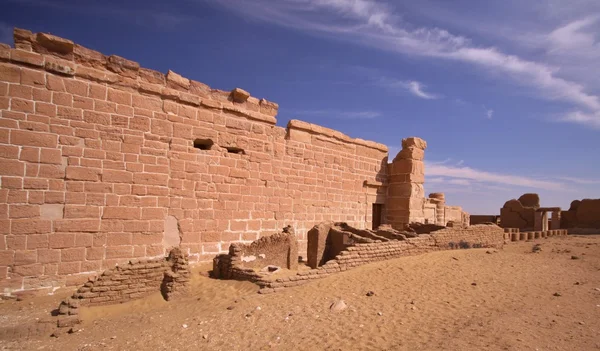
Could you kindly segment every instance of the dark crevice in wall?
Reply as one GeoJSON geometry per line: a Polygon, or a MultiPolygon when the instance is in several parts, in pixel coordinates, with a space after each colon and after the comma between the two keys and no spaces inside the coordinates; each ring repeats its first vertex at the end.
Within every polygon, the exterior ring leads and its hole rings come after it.
{"type": "Polygon", "coordinates": [[[211,150],[214,143],[211,139],[195,139],[193,144],[194,148],[202,150],[211,150]]]}
{"type": "Polygon", "coordinates": [[[246,152],[242,149],[237,147],[225,147],[228,153],[242,154],[243,156],[245,153],[246,152]]]}

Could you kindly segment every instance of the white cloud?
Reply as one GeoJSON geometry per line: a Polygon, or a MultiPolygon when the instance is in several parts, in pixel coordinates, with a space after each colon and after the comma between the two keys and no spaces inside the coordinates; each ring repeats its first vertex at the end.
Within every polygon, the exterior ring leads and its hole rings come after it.
{"type": "Polygon", "coordinates": [[[424,99],[438,99],[440,96],[425,91],[426,86],[422,83],[414,80],[406,81],[394,79],[393,78],[381,77],[376,84],[384,87],[394,92],[403,91],[408,92],[417,97],[424,99]]]}
{"type": "Polygon", "coordinates": [[[492,119],[494,112],[495,111],[491,109],[487,109],[486,112],[486,118],[488,119],[492,119]]]}
{"type": "Polygon", "coordinates": [[[556,177],[556,179],[562,180],[575,183],[578,184],[585,185],[589,185],[600,184],[600,179],[586,179],[574,177],[556,177]]]}
{"type": "MultiPolygon", "coordinates": [[[[247,2],[243,0],[213,0],[245,16],[334,38],[412,56],[418,56],[462,62],[482,68],[487,72],[510,78],[518,84],[532,88],[540,98],[567,102],[587,111],[577,111],[588,118],[569,118],[564,121],[588,125],[597,123],[596,113],[600,111],[600,98],[592,94],[581,84],[558,75],[559,67],[504,53],[495,47],[484,47],[474,44],[466,37],[453,34],[444,29],[432,27],[415,27],[396,14],[391,6],[372,0],[281,0],[277,2],[262,0],[247,2]]],[[[589,37],[577,32],[587,24],[581,22],[578,26],[572,26],[554,35],[560,40],[578,33],[576,37],[579,43],[589,43],[589,37]]],[[[417,85],[413,85],[412,93],[423,98],[430,96],[417,85]]]]}
{"type": "Polygon", "coordinates": [[[467,186],[471,185],[471,183],[469,180],[465,179],[452,179],[448,181],[448,184],[460,185],[467,186]]]}
{"type": "Polygon", "coordinates": [[[438,98],[435,95],[427,93],[423,91],[424,87],[422,84],[416,81],[409,81],[411,82],[407,82],[407,86],[410,92],[419,97],[425,99],[434,99],[438,98]]]}
{"type": "Polygon", "coordinates": [[[552,46],[550,50],[554,52],[564,50],[582,49],[586,50],[593,47],[599,48],[596,41],[596,33],[583,31],[583,29],[588,28],[597,22],[600,18],[597,14],[593,16],[589,16],[569,23],[552,31],[548,36],[548,40],[552,46]]]}
{"type": "Polygon", "coordinates": [[[441,176],[454,179],[470,180],[480,182],[509,185],[530,188],[552,190],[559,190],[563,188],[563,184],[559,182],[545,180],[522,176],[495,173],[473,169],[469,167],[451,166],[438,163],[432,163],[428,162],[426,165],[426,174],[429,176],[441,176]]]}
{"type": "Polygon", "coordinates": [[[581,124],[585,125],[594,129],[600,129],[600,111],[593,113],[587,113],[580,111],[573,111],[563,116],[559,121],[566,122],[572,122],[581,124]]]}
{"type": "Polygon", "coordinates": [[[326,109],[322,110],[311,110],[291,111],[290,113],[307,116],[320,116],[333,118],[346,119],[373,119],[381,116],[381,113],[374,111],[344,111],[332,109],[326,109]]]}

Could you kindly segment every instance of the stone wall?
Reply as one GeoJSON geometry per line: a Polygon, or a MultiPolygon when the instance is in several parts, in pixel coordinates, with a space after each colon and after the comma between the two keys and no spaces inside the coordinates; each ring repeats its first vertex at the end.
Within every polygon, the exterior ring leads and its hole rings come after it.
{"type": "Polygon", "coordinates": [[[387,209],[385,222],[397,230],[403,230],[405,226],[411,223],[425,223],[445,226],[450,222],[469,225],[469,214],[465,212],[458,206],[447,206],[444,193],[431,193],[427,199],[424,195],[425,168],[424,163],[425,150],[428,145],[424,140],[415,137],[402,139],[402,150],[397,154],[392,163],[388,165],[388,185],[386,203],[387,209]]]}
{"type": "Polygon", "coordinates": [[[226,250],[232,242],[250,242],[290,224],[298,234],[301,247],[306,246],[306,233],[314,224],[324,220],[344,221],[358,228],[371,228],[373,203],[384,204],[387,181],[387,147],[377,143],[351,138],[339,132],[293,119],[286,128],[276,126],[277,104],[253,97],[241,89],[226,91],[216,90],[171,71],[166,74],[142,67],[137,63],[115,55],[107,56],[63,38],[16,29],[15,48],[0,44],[0,293],[78,284],[93,274],[134,258],[162,257],[170,247],[179,246],[194,261],[207,261],[226,250]]]}
{"type": "Polygon", "coordinates": [[[424,223],[440,225],[441,226],[447,226],[450,222],[463,225],[470,225],[470,214],[462,210],[462,207],[458,206],[449,206],[445,205],[444,193],[435,193],[430,195],[430,197],[425,199],[423,207],[424,219],[424,223]],[[437,197],[431,198],[432,195],[437,197]]]}
{"type": "Polygon", "coordinates": [[[560,216],[561,220],[561,228],[570,229],[571,232],[584,233],[592,233],[590,232],[599,233],[600,231],[600,199],[585,199],[581,200],[574,200],[571,205],[568,211],[562,211],[560,216]]]}
{"type": "Polygon", "coordinates": [[[270,266],[295,270],[298,269],[298,262],[299,258],[297,237],[290,227],[286,227],[282,232],[268,236],[263,237],[249,244],[234,243],[230,245],[228,254],[219,255],[213,259],[213,276],[217,278],[224,278],[231,277],[231,268],[236,267],[242,269],[259,270],[270,266]]]}
{"type": "Polygon", "coordinates": [[[535,213],[538,208],[540,208],[539,197],[537,194],[524,194],[518,199],[513,199],[506,202],[500,211],[500,225],[504,228],[518,228],[522,230],[533,230],[535,225],[535,213]]]}

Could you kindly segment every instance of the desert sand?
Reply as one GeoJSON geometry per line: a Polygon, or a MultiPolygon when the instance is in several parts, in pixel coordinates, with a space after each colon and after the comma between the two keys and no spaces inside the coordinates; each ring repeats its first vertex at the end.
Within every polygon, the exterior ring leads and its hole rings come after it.
{"type": "MultiPolygon", "coordinates": [[[[600,235],[560,237],[508,244],[501,250],[479,249],[445,251],[369,264],[307,284],[269,295],[257,294],[257,286],[247,282],[223,281],[206,278],[207,265],[197,267],[194,274],[192,294],[180,300],[165,302],[158,292],[144,299],[114,306],[84,308],[81,315],[84,321],[73,334],[50,337],[46,334],[18,340],[0,339],[0,348],[8,350],[358,350],[600,350],[600,235]],[[348,306],[345,310],[334,312],[329,308],[339,298],[348,306]],[[541,244],[541,251],[531,252],[535,243],[541,244]]],[[[57,291],[53,296],[35,297],[20,301],[8,300],[0,304],[0,329],[35,323],[35,318],[46,318],[71,291],[57,291]]]]}

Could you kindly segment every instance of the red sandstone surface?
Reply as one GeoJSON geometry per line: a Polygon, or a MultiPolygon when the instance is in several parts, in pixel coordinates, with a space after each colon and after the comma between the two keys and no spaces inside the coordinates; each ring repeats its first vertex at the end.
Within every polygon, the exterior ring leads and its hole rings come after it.
{"type": "Polygon", "coordinates": [[[264,350],[538,350],[596,350],[600,348],[598,333],[600,329],[600,235],[555,237],[506,245],[501,250],[479,249],[443,251],[368,264],[306,285],[289,288],[280,293],[266,295],[256,294],[258,287],[252,283],[210,279],[193,272],[191,295],[186,298],[167,302],[157,293],[144,299],[118,305],[82,309],[83,323],[76,333],[53,338],[45,335],[9,340],[38,318],[44,319],[67,294],[58,290],[56,295],[0,303],[1,328],[0,345],[7,349],[38,350],[237,350],[241,349],[264,350]],[[330,311],[330,305],[341,297],[348,308],[336,314],[330,311]],[[534,244],[540,244],[541,251],[531,252],[534,244]]]}

